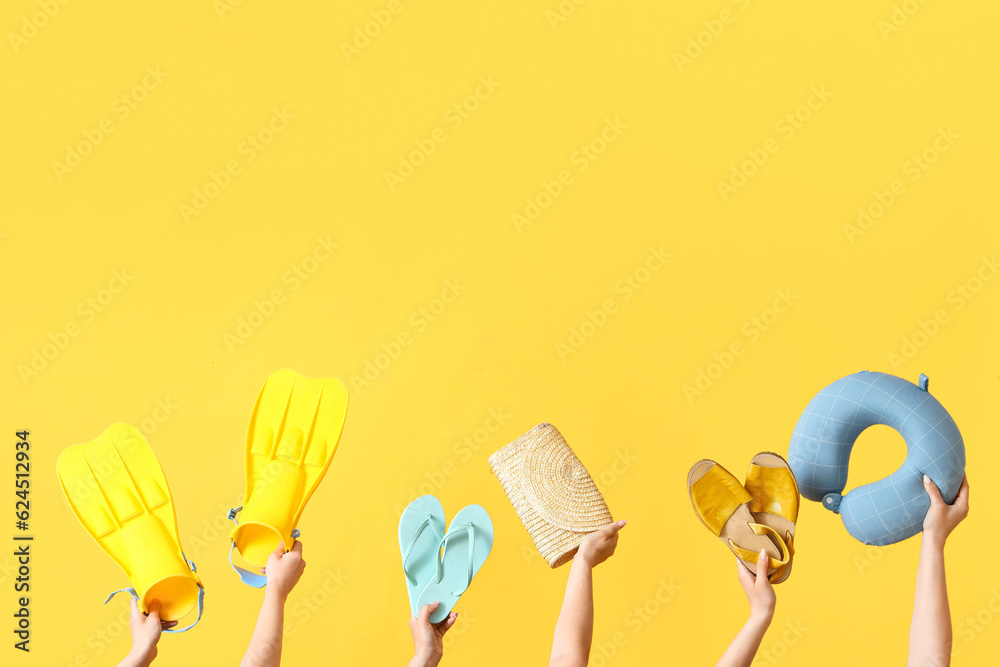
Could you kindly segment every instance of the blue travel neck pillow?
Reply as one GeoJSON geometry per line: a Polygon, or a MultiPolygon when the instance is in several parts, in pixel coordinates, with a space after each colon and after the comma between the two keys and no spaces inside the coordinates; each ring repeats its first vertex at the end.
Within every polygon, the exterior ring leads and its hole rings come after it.
{"type": "Polygon", "coordinates": [[[825,387],[809,403],[795,426],[789,447],[788,461],[803,496],[840,515],[848,532],[861,542],[871,545],[886,545],[901,541],[920,533],[930,502],[922,482],[923,475],[927,474],[940,490],[946,503],[953,503],[960,487],[965,471],[965,451],[962,437],[952,417],[928,391],[928,377],[921,375],[918,385],[889,374],[863,371],[845,377],[825,387]],[[908,454],[902,466],[887,477],[842,494],[847,481],[849,457],[855,441],[864,430],[878,423],[897,429],[906,442],[908,454]]]}

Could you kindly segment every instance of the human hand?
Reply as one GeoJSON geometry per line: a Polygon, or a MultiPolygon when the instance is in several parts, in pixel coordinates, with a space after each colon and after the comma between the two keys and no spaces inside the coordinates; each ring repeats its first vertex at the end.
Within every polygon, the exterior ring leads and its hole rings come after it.
{"type": "Polygon", "coordinates": [[[458,619],[458,612],[451,612],[444,620],[432,625],[429,620],[430,615],[438,608],[439,602],[422,606],[417,617],[410,616],[409,625],[414,645],[414,656],[409,665],[419,665],[423,667],[431,667],[438,664],[443,654],[443,637],[458,619]]]}
{"type": "Polygon", "coordinates": [[[923,521],[924,540],[929,541],[932,545],[943,548],[947,538],[957,525],[969,515],[969,483],[965,475],[954,503],[951,505],[945,504],[937,485],[925,474],[923,478],[925,489],[932,503],[923,521]]]}
{"type": "Polygon", "coordinates": [[[776,604],[776,595],[767,575],[769,559],[766,554],[765,550],[761,549],[757,563],[756,576],[737,559],[738,578],[750,604],[752,617],[769,623],[773,615],[776,604]]]}
{"type": "Polygon", "coordinates": [[[135,599],[130,597],[130,619],[131,649],[128,656],[123,664],[142,666],[149,665],[157,655],[157,645],[163,630],[177,625],[177,621],[161,622],[159,615],[160,605],[159,600],[153,600],[150,604],[148,615],[141,612],[135,599]]]}
{"type": "Polygon", "coordinates": [[[614,554],[618,541],[618,533],[626,524],[626,520],[619,520],[603,527],[597,531],[589,534],[582,541],[574,558],[591,568],[603,562],[614,554]]]}
{"type": "Polygon", "coordinates": [[[297,539],[291,550],[286,554],[284,543],[280,542],[277,548],[269,555],[266,566],[260,571],[267,576],[267,592],[279,596],[283,601],[298,582],[305,568],[306,564],[302,557],[302,542],[297,539]]]}

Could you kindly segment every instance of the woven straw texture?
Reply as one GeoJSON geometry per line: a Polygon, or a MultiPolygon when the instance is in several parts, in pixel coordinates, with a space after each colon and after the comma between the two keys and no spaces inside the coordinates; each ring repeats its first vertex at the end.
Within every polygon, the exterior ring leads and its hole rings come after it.
{"type": "Polygon", "coordinates": [[[556,428],[543,422],[490,456],[489,464],[543,558],[553,569],[571,560],[584,536],[614,521],[607,506],[590,475],[556,428]]]}

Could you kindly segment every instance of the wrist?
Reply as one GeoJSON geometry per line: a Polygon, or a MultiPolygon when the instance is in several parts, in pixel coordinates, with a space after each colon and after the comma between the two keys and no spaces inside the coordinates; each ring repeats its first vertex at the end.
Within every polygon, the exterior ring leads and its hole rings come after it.
{"type": "Polygon", "coordinates": [[[571,567],[580,568],[593,569],[595,566],[591,558],[588,554],[579,551],[574,555],[571,567]]]}
{"type": "Polygon", "coordinates": [[[765,627],[769,625],[773,618],[774,612],[774,607],[772,606],[768,608],[751,608],[750,615],[748,621],[749,624],[761,625],[765,627]]]}
{"type": "Polygon", "coordinates": [[[946,540],[946,536],[934,533],[925,532],[923,534],[921,544],[922,549],[930,549],[930,550],[943,552],[946,540]]]}
{"type": "Polygon", "coordinates": [[[416,651],[413,658],[409,664],[413,667],[434,667],[439,663],[442,656],[442,652],[431,649],[424,649],[416,651]]]}
{"type": "Polygon", "coordinates": [[[273,588],[270,586],[266,586],[265,591],[264,600],[265,604],[271,603],[272,604],[277,604],[283,606],[289,593],[278,588],[273,588]]]}
{"type": "Polygon", "coordinates": [[[151,664],[152,660],[151,649],[143,649],[133,646],[128,654],[122,664],[128,667],[146,667],[151,664]]]}

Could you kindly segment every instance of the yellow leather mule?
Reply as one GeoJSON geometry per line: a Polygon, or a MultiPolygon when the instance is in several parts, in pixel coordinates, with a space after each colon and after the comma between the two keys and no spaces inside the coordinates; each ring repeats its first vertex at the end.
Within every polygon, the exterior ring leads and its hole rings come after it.
{"type": "Polygon", "coordinates": [[[768,577],[772,584],[780,583],[786,580],[790,575],[794,550],[793,540],[799,507],[799,493],[796,481],[790,467],[783,457],[773,452],[761,452],[753,458],[748,468],[744,487],[750,495],[749,510],[754,520],[758,523],[770,527],[786,545],[788,553],[788,561],[768,577]]]}
{"type": "Polygon", "coordinates": [[[769,581],[777,572],[786,573],[790,557],[784,540],[778,532],[768,524],[757,520],[751,512],[750,504],[755,498],[730,472],[714,461],[706,459],[698,462],[691,469],[688,476],[689,494],[696,513],[703,523],[736,555],[740,562],[752,572],[756,573],[756,565],[762,549],[769,559],[768,568],[769,581]]]}

